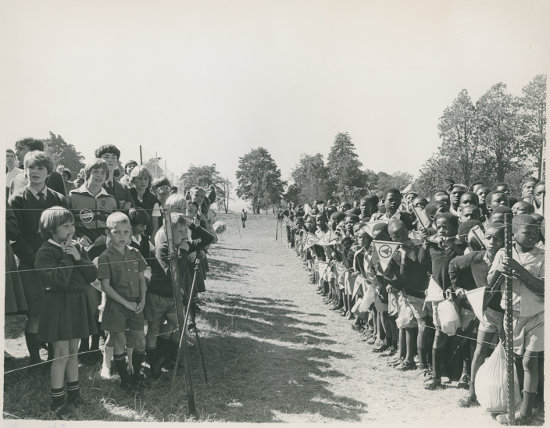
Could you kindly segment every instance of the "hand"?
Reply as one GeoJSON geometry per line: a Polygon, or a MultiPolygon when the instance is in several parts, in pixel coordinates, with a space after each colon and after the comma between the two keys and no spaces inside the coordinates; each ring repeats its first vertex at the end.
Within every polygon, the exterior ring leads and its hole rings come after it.
{"type": "Polygon", "coordinates": [[[62,244],[62,248],[64,253],[69,255],[72,256],[75,261],[80,261],[81,259],[80,253],[78,251],[71,240],[72,236],[68,239],[66,244],[62,244]]]}
{"type": "Polygon", "coordinates": [[[190,261],[192,264],[195,261],[196,257],[196,252],[194,252],[188,255],[189,262],[190,261]]]}
{"type": "Polygon", "coordinates": [[[464,289],[462,288],[457,288],[455,291],[456,297],[461,299],[466,298],[466,294],[464,289]]]}
{"type": "Polygon", "coordinates": [[[502,265],[505,269],[512,270],[521,270],[522,268],[518,261],[514,259],[507,256],[504,256],[502,260],[502,265]]]}
{"type": "Polygon", "coordinates": [[[426,241],[428,240],[428,232],[426,228],[422,226],[420,226],[419,229],[420,232],[423,240],[426,241]]]}
{"type": "Polygon", "coordinates": [[[135,312],[137,314],[141,313],[144,309],[145,305],[145,298],[138,303],[136,307],[135,312]]]}
{"type": "Polygon", "coordinates": [[[124,306],[131,311],[136,312],[138,304],[135,302],[130,302],[126,301],[126,304],[125,302],[124,306]]]}

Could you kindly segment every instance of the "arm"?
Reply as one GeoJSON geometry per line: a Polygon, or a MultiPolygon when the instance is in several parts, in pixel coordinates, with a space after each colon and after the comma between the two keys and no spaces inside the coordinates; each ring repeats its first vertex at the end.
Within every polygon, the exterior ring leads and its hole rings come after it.
{"type": "Polygon", "coordinates": [[[79,248],[79,252],[81,257],[80,261],[75,261],[75,266],[77,266],[80,272],[84,278],[89,284],[96,280],[98,276],[98,272],[97,268],[89,258],[86,251],[79,248]]]}
{"type": "Polygon", "coordinates": [[[504,257],[503,260],[503,267],[506,269],[511,269],[515,270],[515,276],[519,278],[527,287],[531,291],[535,294],[541,297],[544,297],[544,279],[536,277],[523,267],[519,262],[512,258],[504,257]]]}
{"type": "Polygon", "coordinates": [[[448,268],[449,275],[451,282],[451,287],[455,292],[458,297],[465,297],[465,291],[460,283],[460,276],[461,278],[460,271],[463,269],[465,269],[464,256],[459,256],[452,259],[449,264],[449,270],[448,268]]]}
{"type": "MultiPolygon", "coordinates": [[[[22,262],[23,261],[30,266],[34,267],[35,261],[35,253],[27,240],[22,233],[19,233],[13,247],[14,252],[22,262]]],[[[23,204],[23,197],[18,194],[15,198],[11,197],[9,205],[12,210],[17,222],[19,228],[25,227],[23,204]]]]}
{"type": "Polygon", "coordinates": [[[140,300],[136,308],[136,313],[141,313],[143,310],[145,306],[146,300],[146,284],[144,272],[140,272],[140,300]]]}
{"type": "Polygon", "coordinates": [[[110,278],[104,278],[106,279],[101,279],[101,283],[102,289],[108,298],[109,298],[122,305],[128,309],[134,311],[135,311],[138,305],[134,302],[129,302],[121,296],[114,290],[110,284],[110,278]]]}
{"type": "Polygon", "coordinates": [[[66,288],[70,285],[70,281],[74,265],[72,256],[64,253],[60,261],[58,255],[51,251],[41,248],[37,254],[35,266],[38,269],[42,269],[40,272],[45,285],[57,289],[66,288]]]}

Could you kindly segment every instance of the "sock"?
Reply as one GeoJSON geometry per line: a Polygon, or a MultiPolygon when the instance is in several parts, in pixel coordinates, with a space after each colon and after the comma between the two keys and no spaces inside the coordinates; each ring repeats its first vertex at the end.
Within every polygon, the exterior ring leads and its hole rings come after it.
{"type": "Polygon", "coordinates": [[[36,340],[37,334],[38,333],[34,333],[26,332],[25,333],[26,344],[29,352],[31,363],[36,363],[40,362],[39,346],[36,340]]]}
{"type": "Polygon", "coordinates": [[[126,353],[123,353],[118,355],[114,355],[114,362],[121,379],[121,385],[125,385],[129,383],[130,379],[127,369],[125,354],[126,353]]]}
{"type": "Polygon", "coordinates": [[[74,401],[80,397],[80,394],[79,381],[77,380],[73,382],[67,382],[67,386],[68,400],[70,401],[74,401]]]}
{"type": "Polygon", "coordinates": [[[98,350],[99,348],[99,340],[100,336],[99,334],[95,334],[90,337],[92,337],[91,344],[91,350],[98,350]]]}
{"type": "Polygon", "coordinates": [[[441,378],[442,360],[441,362],[442,356],[442,350],[440,349],[433,348],[432,351],[432,357],[433,377],[439,379],[441,378]]]}
{"type": "Polygon", "coordinates": [[[49,342],[47,343],[48,347],[48,355],[47,360],[49,361],[53,360],[54,356],[53,342],[49,342]]]}
{"type": "Polygon", "coordinates": [[[51,408],[54,409],[61,406],[65,403],[65,392],[63,387],[56,389],[55,388],[51,388],[51,393],[52,403],[51,408]]]}
{"type": "Polygon", "coordinates": [[[141,371],[141,366],[145,357],[145,353],[142,351],[138,351],[134,349],[132,356],[132,364],[134,372],[134,377],[138,377],[140,375],[141,371]]]}
{"type": "Polygon", "coordinates": [[[79,352],[85,352],[89,350],[89,337],[85,337],[87,338],[82,338],[81,341],[79,349],[79,352]]]}
{"type": "Polygon", "coordinates": [[[111,367],[111,363],[113,358],[114,348],[110,346],[105,346],[104,350],[103,363],[103,367],[110,369],[111,367]]]}

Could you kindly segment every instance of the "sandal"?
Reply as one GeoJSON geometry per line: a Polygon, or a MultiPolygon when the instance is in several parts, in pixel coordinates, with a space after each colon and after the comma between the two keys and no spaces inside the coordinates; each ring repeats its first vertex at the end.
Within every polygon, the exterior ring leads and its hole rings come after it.
{"type": "Polygon", "coordinates": [[[468,393],[463,397],[459,399],[458,403],[459,407],[463,408],[476,407],[480,405],[480,404],[475,397],[475,396],[470,393],[468,393]]]}
{"type": "Polygon", "coordinates": [[[431,378],[424,382],[424,388],[427,390],[434,390],[443,388],[443,386],[441,383],[441,379],[439,378],[431,378]]]}
{"type": "Polygon", "coordinates": [[[404,371],[415,370],[417,367],[415,362],[413,361],[409,361],[405,360],[402,364],[396,367],[395,368],[400,371],[404,371]]]}
{"type": "Polygon", "coordinates": [[[470,383],[470,377],[466,374],[462,374],[462,375],[459,380],[457,386],[458,388],[469,389],[470,383]]]}
{"type": "MultiPolygon", "coordinates": [[[[520,413],[521,412],[516,412],[515,414],[515,418],[514,425],[519,425],[523,426],[532,425],[534,418],[533,416],[525,416],[520,413]]],[[[496,417],[496,419],[500,424],[505,425],[509,425],[508,416],[507,414],[501,414],[496,417]]]]}

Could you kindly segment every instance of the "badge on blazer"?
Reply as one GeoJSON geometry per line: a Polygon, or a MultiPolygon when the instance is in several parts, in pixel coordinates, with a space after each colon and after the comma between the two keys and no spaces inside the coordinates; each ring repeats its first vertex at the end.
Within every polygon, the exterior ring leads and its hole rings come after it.
{"type": "Polygon", "coordinates": [[[80,218],[82,222],[87,223],[91,222],[94,218],[94,214],[91,210],[87,209],[84,209],[80,211],[80,218]]]}

